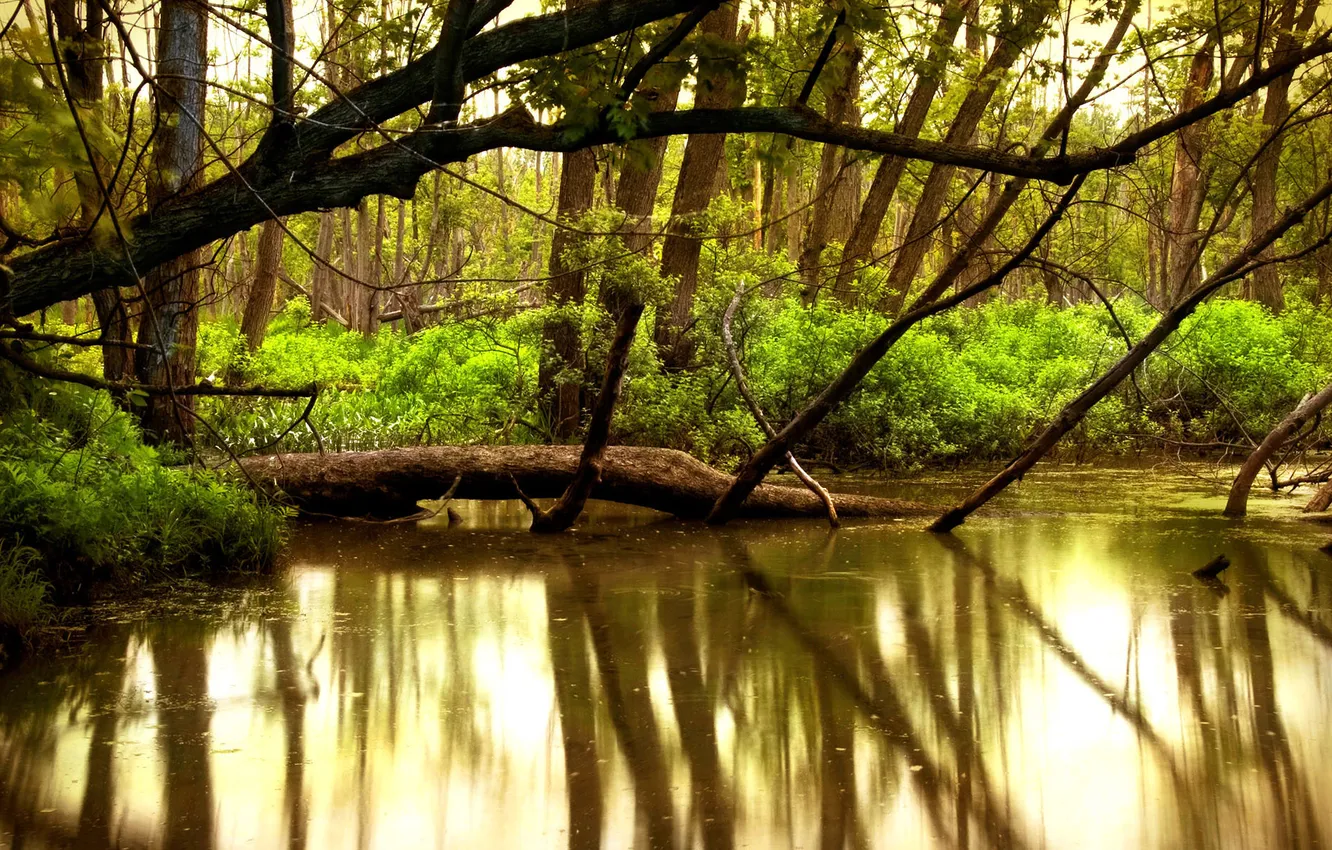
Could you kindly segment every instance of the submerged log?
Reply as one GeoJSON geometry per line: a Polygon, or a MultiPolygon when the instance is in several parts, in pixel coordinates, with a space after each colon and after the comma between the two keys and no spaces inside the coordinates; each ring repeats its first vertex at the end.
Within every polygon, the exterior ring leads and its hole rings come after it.
{"type": "MultiPolygon", "coordinates": [[[[242,459],[245,472],[261,485],[271,486],[302,511],[315,514],[387,518],[416,514],[418,500],[437,499],[461,476],[454,499],[505,500],[518,498],[514,482],[531,498],[560,497],[571,480],[581,451],[579,446],[474,446],[470,447],[418,447],[363,452],[287,454],[242,459]]],[[[669,449],[616,446],[606,449],[604,469],[590,497],[649,508],[684,518],[703,518],[733,479],[685,453],[669,449]]],[[[753,518],[826,517],[826,508],[816,495],[803,488],[767,485],[756,488],[744,503],[738,515],[753,518]]],[[[901,517],[929,515],[929,506],[907,501],[863,496],[833,494],[837,512],[844,517],[901,517]]]]}

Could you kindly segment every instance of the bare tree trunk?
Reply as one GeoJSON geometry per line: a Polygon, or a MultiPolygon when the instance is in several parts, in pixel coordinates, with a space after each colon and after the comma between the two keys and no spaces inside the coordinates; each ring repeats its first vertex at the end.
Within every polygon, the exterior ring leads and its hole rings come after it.
{"type": "MultiPolygon", "coordinates": [[[[567,439],[577,431],[581,410],[581,383],[578,376],[582,374],[583,354],[578,321],[575,316],[557,314],[547,321],[543,336],[551,351],[542,361],[539,373],[539,393],[555,439],[567,439]]],[[[596,165],[594,152],[588,149],[566,154],[562,162],[559,196],[559,218],[565,225],[575,225],[580,216],[591,209],[595,190],[596,165]]],[[[584,301],[584,274],[575,261],[566,260],[566,253],[578,243],[579,236],[563,228],[557,228],[551,241],[550,274],[547,295],[552,306],[573,310],[584,301]]]]}
{"type": "Polygon", "coordinates": [[[1332,479],[1321,487],[1303,510],[1306,512],[1322,512],[1327,510],[1332,504],[1332,479]]]}
{"type": "MultiPolygon", "coordinates": [[[[946,135],[946,144],[965,144],[973,139],[980,121],[1004,74],[1028,46],[1040,36],[1046,19],[1056,6],[1048,0],[1023,5],[1020,18],[1010,32],[998,35],[994,49],[984,66],[979,79],[965,97],[946,135]]],[[[935,231],[955,170],[952,165],[935,165],[931,169],[922,190],[904,243],[889,274],[883,308],[891,316],[900,312],[930,245],[931,234],[935,231]]]]}
{"type": "MultiPolygon", "coordinates": [[[[716,193],[718,169],[724,154],[726,134],[708,134],[688,136],[677,183],[667,235],[663,243],[661,269],[663,278],[675,278],[674,296],[669,309],[658,312],[654,336],[664,367],[679,368],[688,363],[692,355],[692,346],[686,335],[691,320],[701,246],[698,218],[705,211],[716,193]]],[[[695,108],[725,108],[739,103],[744,98],[736,83],[719,75],[698,79],[695,97],[695,108]]],[[[726,4],[705,16],[698,29],[704,35],[731,41],[737,38],[738,4],[726,4]]]]}
{"type": "MultiPolygon", "coordinates": [[[[821,277],[820,258],[829,241],[845,241],[851,228],[846,212],[848,191],[859,194],[859,165],[852,165],[858,153],[826,143],[822,149],[813,213],[800,255],[798,266],[804,300],[808,303],[816,299],[821,277]],[[853,167],[856,174],[848,173],[853,167]]],[[[843,76],[839,83],[829,91],[826,100],[826,117],[832,122],[859,124],[858,102],[860,49],[856,44],[845,45],[845,59],[840,70],[843,76]]]]}
{"type": "Polygon", "coordinates": [[[376,283],[373,276],[374,264],[374,251],[376,242],[370,212],[370,201],[368,197],[361,201],[357,208],[356,224],[355,277],[355,291],[353,296],[355,300],[356,328],[361,334],[366,335],[373,333],[371,316],[374,311],[375,291],[367,285],[376,283]]]}
{"type": "MultiPolygon", "coordinates": [[[[395,287],[393,293],[402,313],[405,331],[410,334],[421,329],[420,297],[420,286],[416,284],[409,284],[405,241],[407,201],[398,200],[394,262],[391,285],[395,287]]],[[[413,218],[415,221],[415,202],[413,201],[413,218]]]]}
{"type": "MultiPolygon", "coordinates": [[[[850,283],[856,272],[870,255],[907,163],[904,157],[886,156],[881,159],[860,211],[847,238],[834,288],[834,295],[844,303],[851,303],[850,283]]],[[[924,66],[928,70],[918,78],[906,108],[893,131],[909,138],[918,137],[940,85],[940,71],[945,65],[942,54],[950,49],[968,7],[977,0],[951,0],[944,9],[933,35],[931,52],[924,66]]]]}
{"type": "Polygon", "coordinates": [[[243,315],[241,329],[249,351],[254,352],[262,345],[272,307],[277,280],[282,263],[282,249],[285,234],[281,220],[272,220],[262,225],[258,246],[254,277],[243,315]]]}
{"type": "MultiPolygon", "coordinates": [[[[1195,124],[1177,131],[1175,156],[1170,198],[1170,219],[1165,241],[1165,304],[1172,306],[1181,302],[1197,285],[1202,276],[1198,257],[1201,235],[1198,228],[1205,191],[1201,166],[1205,127],[1195,124]]],[[[1213,78],[1213,44],[1210,39],[1193,57],[1180,107],[1181,111],[1194,107],[1204,98],[1213,78]]]]}
{"type": "MultiPolygon", "coordinates": [[[[1277,214],[1277,178],[1284,138],[1282,129],[1290,114],[1289,89],[1294,74],[1287,74],[1275,80],[1267,87],[1263,113],[1263,123],[1269,140],[1258,156],[1253,172],[1251,225],[1253,232],[1261,232],[1270,227],[1277,214]]],[[[1271,60],[1279,63],[1300,47],[1305,33],[1309,30],[1319,6],[1318,0],[1307,0],[1297,20],[1296,12],[1297,0],[1284,0],[1278,20],[1271,60]]],[[[1256,299],[1276,315],[1285,307],[1278,265],[1269,263],[1255,270],[1252,281],[1252,292],[1256,299]]],[[[1270,248],[1259,259],[1270,259],[1272,252],[1270,248]]]]}
{"type": "Polygon", "coordinates": [[[330,266],[333,250],[335,231],[335,220],[332,212],[319,213],[319,226],[311,284],[311,318],[315,323],[323,321],[329,317],[328,305],[340,305],[338,278],[330,266]]]}
{"type": "MultiPolygon", "coordinates": [[[[662,137],[642,142],[649,160],[645,163],[632,156],[626,156],[619,175],[618,184],[614,193],[616,206],[626,214],[623,239],[626,250],[636,252],[647,252],[651,244],[652,217],[660,183],[668,139],[662,137]]],[[[665,86],[653,89],[652,112],[667,112],[676,108],[680,85],[678,80],[669,80],[665,86]]]]}
{"type": "MultiPolygon", "coordinates": [[[[203,125],[207,68],[207,23],[206,0],[162,0],[157,45],[158,92],[154,98],[158,121],[149,188],[149,202],[156,207],[175,195],[198,187],[202,182],[203,125]]],[[[139,331],[139,342],[152,348],[141,352],[136,371],[141,382],[158,385],[187,385],[194,381],[200,266],[205,257],[201,251],[192,251],[149,272],[144,281],[147,296],[139,331]]],[[[147,438],[184,443],[193,435],[193,397],[176,398],[170,395],[151,397],[140,411],[140,419],[147,438]]]]}
{"type": "Polygon", "coordinates": [[[1224,512],[1227,517],[1244,517],[1247,511],[1247,500],[1254,480],[1270,459],[1310,418],[1320,413],[1332,400],[1332,383],[1316,394],[1307,396],[1270,432],[1259,446],[1250,455],[1240,469],[1232,485],[1224,512]]]}
{"type": "MultiPolygon", "coordinates": [[[[530,498],[557,498],[567,491],[584,451],[579,446],[431,446],[363,452],[313,453],[243,458],[241,464],[254,480],[276,487],[300,510],[342,516],[402,517],[421,513],[417,500],[439,498],[460,476],[462,480],[454,495],[458,499],[513,500],[516,481],[530,498]]],[[[592,498],[642,506],[683,518],[702,519],[733,478],[678,450],[610,445],[605,451],[602,474],[592,491],[592,498]]],[[[823,501],[803,487],[764,485],[754,490],[738,515],[751,518],[827,518],[823,501]]],[[[926,516],[934,509],[917,503],[875,497],[833,494],[836,509],[841,518],[926,516]]]]}
{"type": "Polygon", "coordinates": [[[644,306],[637,302],[626,307],[619,317],[607,357],[605,373],[584,441],[583,449],[573,479],[554,506],[548,510],[542,510],[529,500],[524,499],[533,515],[532,532],[555,533],[567,530],[579,516],[602,474],[614,410],[620,395],[633,341],[644,306]]]}

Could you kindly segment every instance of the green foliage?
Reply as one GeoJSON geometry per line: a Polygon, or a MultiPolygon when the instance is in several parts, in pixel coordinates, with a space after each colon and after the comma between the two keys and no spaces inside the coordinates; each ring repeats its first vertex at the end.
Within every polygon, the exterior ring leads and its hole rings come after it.
{"type": "Polygon", "coordinates": [[[0,539],[0,628],[10,627],[22,630],[42,620],[47,614],[49,607],[48,598],[49,586],[42,577],[38,567],[40,556],[35,549],[0,539]]]}
{"type": "Polygon", "coordinates": [[[169,467],[170,457],[143,443],[131,417],[115,406],[107,394],[69,385],[38,385],[7,370],[0,378],[0,539],[4,544],[0,622],[23,626],[19,611],[37,612],[32,600],[42,598],[49,583],[57,601],[79,597],[92,585],[136,583],[166,575],[264,571],[275,563],[284,535],[283,512],[261,502],[250,489],[198,469],[169,467]]]}
{"type": "MultiPolygon", "coordinates": [[[[870,373],[859,390],[815,431],[802,455],[896,470],[1008,458],[1126,350],[1122,332],[1099,303],[1057,309],[1041,301],[1000,299],[936,316],[911,330],[870,373]]],[[[409,337],[386,329],[370,341],[327,327],[277,321],[262,350],[247,365],[247,379],[257,383],[299,385],[321,375],[355,376],[324,391],[311,419],[329,451],[405,445],[540,442],[549,434],[538,413],[536,386],[542,324],[554,311],[544,307],[507,318],[445,323],[409,337]]],[[[1332,315],[1295,299],[1280,318],[1249,302],[1228,299],[1205,304],[1175,338],[1127,383],[1097,406],[1060,449],[1080,453],[1157,447],[1159,438],[1207,442],[1261,434],[1332,374],[1332,315]]],[[[733,386],[720,337],[720,316],[739,282],[750,288],[781,276],[785,263],[762,253],[736,249],[703,260],[696,310],[696,369],[663,373],[650,332],[654,309],[644,315],[615,421],[616,442],[679,448],[722,467],[736,463],[760,446],[764,437],[733,386]]],[[[855,353],[887,325],[880,314],[750,294],[732,327],[754,392],[772,422],[788,421],[836,375],[855,353]]],[[[208,413],[235,450],[270,450],[298,413],[300,402],[209,399],[208,413]]],[[[582,327],[588,366],[573,376],[595,393],[608,333],[608,319],[594,297],[599,286],[628,282],[630,291],[661,303],[662,291],[631,268],[589,275],[589,305],[566,308],[582,327]]],[[[1131,339],[1138,340],[1157,319],[1151,310],[1121,301],[1115,310],[1131,339]]],[[[280,450],[315,450],[315,436],[301,426],[280,441],[280,450]]]]}

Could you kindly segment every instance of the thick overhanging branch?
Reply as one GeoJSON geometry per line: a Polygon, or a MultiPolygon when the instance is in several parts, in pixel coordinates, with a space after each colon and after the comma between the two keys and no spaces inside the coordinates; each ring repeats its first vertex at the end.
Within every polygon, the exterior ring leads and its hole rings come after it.
{"type": "MultiPolygon", "coordinates": [[[[606,0],[577,9],[525,18],[469,38],[462,51],[460,74],[465,82],[472,82],[514,64],[590,45],[629,30],[691,9],[697,0],[606,0]]],[[[300,156],[332,152],[337,146],[381,123],[431,101],[438,48],[434,48],[397,70],[370,81],[326,105],[299,123],[300,156]]],[[[480,17],[483,8],[492,4],[478,3],[474,17],[480,17]]]]}
{"type": "MultiPolygon", "coordinates": [[[[334,147],[385,120],[431,100],[435,50],[403,68],[360,87],[295,124],[296,142],[285,146],[263,145],[243,166],[197,191],[173,200],[131,223],[132,245],[129,257],[79,238],[50,244],[13,260],[12,313],[21,315],[110,286],[132,284],[134,268],[149,268],[278,216],[356,205],[363,197],[384,194],[410,199],[420,178],[435,167],[500,147],[562,152],[629,140],[609,125],[579,133],[565,127],[536,125],[525,112],[513,111],[486,123],[462,128],[427,126],[361,154],[330,159],[334,147]]],[[[1148,127],[1105,149],[1058,157],[1020,156],[987,148],[955,145],[833,122],[802,106],[686,110],[651,114],[634,133],[634,138],[705,133],[773,133],[860,150],[1063,184],[1080,174],[1130,163],[1140,150],[1181,127],[1230,106],[1295,68],[1332,51],[1332,39],[1325,35],[1305,49],[1193,109],[1148,127]]],[[[470,81],[513,63],[589,44],[644,23],[698,6],[694,0],[607,0],[578,10],[524,19],[469,38],[462,48],[461,75],[470,81]]]]}
{"type": "MultiPolygon", "coordinates": [[[[565,152],[625,140],[607,127],[575,136],[562,127],[536,125],[526,113],[514,110],[485,124],[453,129],[427,127],[363,153],[296,167],[288,173],[267,169],[234,172],[189,195],[177,198],[132,223],[134,266],[146,269],[277,216],[330,208],[353,207],[365,196],[385,194],[410,200],[421,177],[439,165],[463,160],[496,147],[565,152]]],[[[1033,159],[977,147],[960,147],[908,138],[897,134],[830,122],[806,108],[755,108],[689,110],[651,115],[635,136],[639,138],[712,132],[773,132],[870,151],[896,153],[913,158],[1047,180],[1063,181],[1065,175],[1078,173],[1077,158],[1033,159]]],[[[14,259],[13,312],[20,316],[101,288],[132,283],[134,276],[121,251],[101,250],[83,240],[70,240],[14,259]]]]}

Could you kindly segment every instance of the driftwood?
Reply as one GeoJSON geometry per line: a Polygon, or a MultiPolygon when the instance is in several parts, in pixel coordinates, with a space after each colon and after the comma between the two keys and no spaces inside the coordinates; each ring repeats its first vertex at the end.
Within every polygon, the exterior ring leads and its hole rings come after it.
{"type": "Polygon", "coordinates": [[[1304,508],[1304,512],[1322,512],[1328,510],[1332,503],[1332,479],[1325,483],[1304,508]]]}
{"type": "Polygon", "coordinates": [[[1247,501],[1254,479],[1275,453],[1283,447],[1309,419],[1317,415],[1332,402],[1332,383],[1317,393],[1308,395],[1270,432],[1259,446],[1245,461],[1232,484],[1224,514],[1229,517],[1244,517],[1247,511],[1247,501]]]}
{"type": "MultiPolygon", "coordinates": [[[[303,511],[326,515],[388,518],[412,515],[418,511],[417,500],[438,499],[459,476],[463,480],[454,493],[456,499],[504,500],[516,498],[514,482],[531,498],[559,498],[570,482],[582,451],[578,446],[421,447],[362,452],[292,454],[247,458],[241,461],[244,471],[262,486],[272,486],[303,511]]],[[[590,493],[592,498],[651,508],[683,518],[703,518],[732,481],[731,477],[678,450],[616,446],[606,449],[602,474],[590,493]]],[[[738,511],[741,517],[759,518],[826,517],[826,508],[817,496],[803,488],[767,485],[756,488],[738,511]]],[[[836,508],[841,517],[893,517],[929,515],[929,506],[901,500],[834,494],[836,508]]]]}

